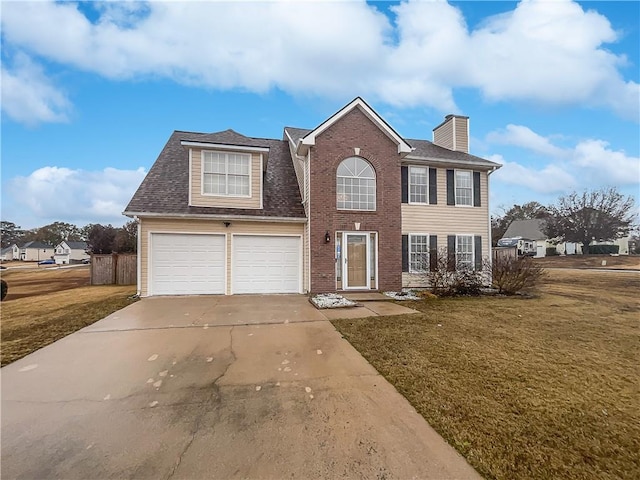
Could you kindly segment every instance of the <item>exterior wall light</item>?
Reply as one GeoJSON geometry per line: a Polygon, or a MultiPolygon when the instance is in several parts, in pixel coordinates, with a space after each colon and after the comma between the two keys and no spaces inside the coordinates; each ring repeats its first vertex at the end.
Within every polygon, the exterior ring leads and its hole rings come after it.
{"type": "Polygon", "coordinates": [[[327,231],[325,235],[325,243],[330,243],[331,238],[330,235],[329,231],[327,231]]]}

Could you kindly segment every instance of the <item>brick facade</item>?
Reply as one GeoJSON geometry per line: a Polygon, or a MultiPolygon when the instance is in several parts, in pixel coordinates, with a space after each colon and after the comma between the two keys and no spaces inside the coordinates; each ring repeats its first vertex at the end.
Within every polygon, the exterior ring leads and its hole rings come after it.
{"type": "Polygon", "coordinates": [[[378,290],[398,290],[402,287],[401,214],[401,170],[397,144],[392,140],[358,108],[354,108],[317,137],[315,146],[311,147],[310,172],[310,246],[311,292],[316,293],[336,291],[335,264],[335,232],[340,231],[355,231],[354,223],[360,222],[360,231],[378,232],[378,290]],[[336,207],[336,170],[341,161],[351,156],[360,156],[371,163],[376,173],[376,211],[338,211],[336,207]],[[327,230],[332,238],[330,243],[324,242],[327,230]],[[359,154],[355,155],[355,148],[360,148],[359,154]]]}

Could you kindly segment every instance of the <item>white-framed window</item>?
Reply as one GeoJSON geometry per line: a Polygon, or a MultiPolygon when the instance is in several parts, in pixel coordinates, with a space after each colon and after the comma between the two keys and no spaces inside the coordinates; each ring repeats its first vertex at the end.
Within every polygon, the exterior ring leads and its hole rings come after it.
{"type": "Polygon", "coordinates": [[[359,157],[351,157],[342,161],[338,167],[337,172],[337,208],[347,210],[361,210],[376,211],[376,177],[375,172],[370,163],[359,157]]]}
{"type": "Polygon", "coordinates": [[[458,270],[470,269],[474,268],[474,235],[456,235],[456,265],[458,270]]]}
{"type": "Polygon", "coordinates": [[[409,273],[419,273],[428,271],[430,262],[429,257],[429,236],[426,234],[409,234],[409,273]]]}
{"type": "Polygon", "coordinates": [[[409,203],[419,203],[424,204],[428,203],[428,167],[413,166],[409,166],[409,203]]]}
{"type": "Polygon", "coordinates": [[[225,196],[250,197],[250,177],[251,155],[242,153],[231,153],[208,151],[202,151],[202,193],[206,195],[220,195],[225,196]]]}
{"type": "Polygon", "coordinates": [[[473,206],[473,180],[472,171],[464,170],[455,170],[455,201],[456,205],[460,205],[473,206]]]}

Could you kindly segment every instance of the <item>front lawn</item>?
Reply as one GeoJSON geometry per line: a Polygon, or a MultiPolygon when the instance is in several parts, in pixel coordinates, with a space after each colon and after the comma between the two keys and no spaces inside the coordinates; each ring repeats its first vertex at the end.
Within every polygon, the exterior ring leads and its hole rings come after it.
{"type": "Polygon", "coordinates": [[[9,293],[1,305],[1,366],[6,365],[21,358],[122,308],[133,302],[128,298],[136,292],[136,286],[89,286],[88,267],[81,267],[73,269],[49,269],[21,271],[3,271],[2,276],[9,284],[9,293]]]}
{"type": "Polygon", "coordinates": [[[539,298],[454,298],[402,303],[422,313],[413,315],[336,320],[333,325],[414,405],[418,412],[486,478],[511,479],[640,479],[639,314],[640,273],[629,273],[559,270],[550,272],[539,298]]]}

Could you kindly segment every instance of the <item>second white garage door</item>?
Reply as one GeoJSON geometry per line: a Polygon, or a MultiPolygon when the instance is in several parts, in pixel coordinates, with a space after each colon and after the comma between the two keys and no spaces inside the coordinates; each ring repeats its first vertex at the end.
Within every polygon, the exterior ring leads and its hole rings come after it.
{"type": "Polygon", "coordinates": [[[233,235],[232,284],[234,294],[249,293],[300,293],[300,275],[301,237],[277,236],[242,235],[233,235]]]}

